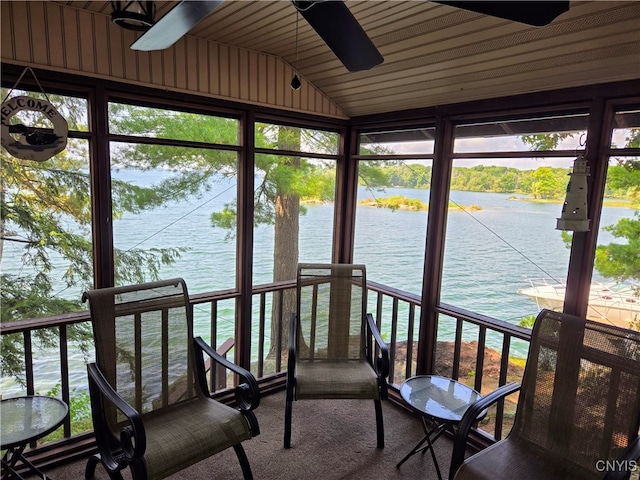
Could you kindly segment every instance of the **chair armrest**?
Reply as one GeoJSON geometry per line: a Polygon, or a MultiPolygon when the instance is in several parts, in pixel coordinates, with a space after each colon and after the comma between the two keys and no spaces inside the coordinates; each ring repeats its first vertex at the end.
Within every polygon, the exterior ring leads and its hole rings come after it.
{"type": "Polygon", "coordinates": [[[366,315],[368,328],[376,343],[380,351],[380,356],[376,360],[377,373],[383,378],[387,378],[389,375],[389,353],[388,348],[381,335],[373,318],[372,314],[368,313],[366,315]]]}
{"type": "Polygon", "coordinates": [[[632,440],[625,451],[616,459],[616,470],[607,472],[607,473],[603,480],[628,480],[633,469],[640,469],[640,434],[632,440]]]}
{"type": "Polygon", "coordinates": [[[123,399],[109,383],[95,363],[89,363],[87,366],[93,423],[96,440],[102,460],[110,471],[120,469],[133,460],[144,456],[146,448],[146,438],[145,429],[140,414],[123,399]],[[119,439],[111,432],[105,414],[104,399],[106,399],[118,409],[128,420],[128,424],[122,428],[119,439]]]}
{"type": "Polygon", "coordinates": [[[245,382],[235,387],[235,399],[240,410],[246,412],[253,410],[259,406],[260,400],[260,393],[257,381],[254,376],[247,370],[231,362],[221,355],[200,337],[194,338],[194,345],[196,356],[196,363],[201,366],[198,369],[198,375],[201,389],[204,394],[209,396],[208,388],[206,384],[206,378],[204,374],[203,358],[202,354],[205,353],[214,361],[237,374],[243,378],[245,382]]]}
{"type": "Polygon", "coordinates": [[[478,422],[478,417],[490,406],[508,395],[513,393],[520,389],[520,385],[516,382],[511,382],[500,387],[478,400],[467,409],[460,422],[455,435],[449,478],[452,479],[458,469],[464,460],[465,451],[469,432],[473,425],[478,422]]]}

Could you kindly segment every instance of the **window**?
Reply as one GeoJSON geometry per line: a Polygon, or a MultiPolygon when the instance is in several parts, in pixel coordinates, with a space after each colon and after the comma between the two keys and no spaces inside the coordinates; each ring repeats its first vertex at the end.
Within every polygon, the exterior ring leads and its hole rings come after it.
{"type": "MultiPolygon", "coordinates": [[[[91,236],[91,210],[89,168],[89,150],[86,133],[89,129],[87,101],[83,98],[29,91],[2,90],[2,97],[26,96],[45,100],[52,104],[68,124],[69,136],[65,149],[44,162],[17,158],[2,147],[1,203],[2,217],[0,251],[2,322],[10,322],[83,310],[81,299],[83,291],[93,285],[93,266],[91,236]]],[[[36,330],[33,336],[32,352],[34,383],[42,394],[53,392],[62,381],[60,358],[57,347],[60,337],[57,328],[36,330]]],[[[25,394],[24,386],[15,382],[15,377],[21,377],[23,382],[25,370],[22,335],[2,335],[2,362],[3,374],[1,391],[6,396],[25,394]]],[[[68,342],[74,346],[68,349],[74,352],[70,359],[70,374],[75,380],[86,381],[85,362],[90,350],[90,329],[85,325],[73,325],[66,330],[68,342]]],[[[55,128],[46,116],[30,110],[24,110],[12,115],[8,124],[55,134],[55,128]]],[[[18,137],[23,134],[18,131],[11,136],[18,137]]]]}
{"type": "MultiPolygon", "coordinates": [[[[239,120],[217,116],[187,113],[110,102],[109,133],[127,137],[110,143],[112,187],[113,235],[116,284],[121,285],[159,279],[184,278],[191,294],[236,288],[236,220],[238,145],[239,120]],[[228,150],[219,145],[233,145],[228,150]]],[[[217,344],[235,336],[235,300],[218,301],[213,315],[213,303],[195,304],[194,309],[194,333],[210,340],[213,331],[217,344]]]]}
{"type": "Polygon", "coordinates": [[[640,157],[627,153],[630,148],[640,148],[640,105],[629,105],[615,112],[611,142],[612,154],[609,158],[606,188],[599,233],[587,314],[590,318],[627,328],[640,329],[640,266],[637,260],[640,254],[640,157]]]}
{"type": "MultiPolygon", "coordinates": [[[[587,114],[572,115],[514,119],[496,122],[460,125],[456,127],[453,167],[450,189],[441,298],[442,302],[515,324],[530,325],[541,308],[554,306],[557,301],[562,307],[569,257],[569,249],[562,232],[555,229],[560,216],[570,172],[577,153],[586,140],[587,114]]],[[[456,324],[441,317],[438,334],[439,340],[451,341],[456,324]]],[[[527,351],[526,343],[513,342],[514,355],[525,359],[527,351]]],[[[502,337],[487,335],[487,346],[501,350],[502,337]]],[[[469,327],[462,337],[471,340],[477,339],[477,332],[469,327]]]]}
{"type": "Polygon", "coordinates": [[[421,294],[426,231],[435,129],[432,125],[423,127],[398,130],[367,132],[359,134],[358,193],[356,211],[354,262],[366,264],[368,279],[416,294],[421,294]]]}

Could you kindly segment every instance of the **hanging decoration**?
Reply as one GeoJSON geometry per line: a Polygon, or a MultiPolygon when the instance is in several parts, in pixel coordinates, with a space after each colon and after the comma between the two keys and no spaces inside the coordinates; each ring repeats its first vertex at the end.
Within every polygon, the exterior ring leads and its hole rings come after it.
{"type": "Polygon", "coordinates": [[[68,125],[66,120],[51,103],[39,83],[31,67],[26,67],[20,77],[3,102],[0,109],[1,115],[1,145],[12,155],[17,158],[38,161],[45,161],[66,149],[68,133],[68,125]],[[20,96],[8,98],[28,69],[31,72],[47,100],[28,96],[20,96]],[[47,128],[25,125],[21,123],[11,121],[18,113],[27,111],[38,114],[51,124],[53,128],[47,128]]]}
{"type": "Polygon", "coordinates": [[[557,219],[557,225],[556,229],[561,230],[579,232],[589,231],[589,225],[590,221],[587,217],[587,178],[589,174],[587,163],[584,155],[580,155],[574,160],[573,171],[569,174],[570,178],[567,186],[566,197],[562,210],[561,217],[557,219]]]}

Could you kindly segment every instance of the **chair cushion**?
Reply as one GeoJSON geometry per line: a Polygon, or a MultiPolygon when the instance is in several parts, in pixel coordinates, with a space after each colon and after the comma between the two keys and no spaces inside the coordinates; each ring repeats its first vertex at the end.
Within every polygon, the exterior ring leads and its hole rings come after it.
{"type": "Polygon", "coordinates": [[[147,443],[144,458],[149,480],[155,480],[164,478],[229,447],[240,443],[251,436],[247,422],[242,414],[237,410],[208,398],[196,398],[179,405],[172,405],[171,408],[160,411],[152,415],[143,417],[147,443]]]}
{"type": "Polygon", "coordinates": [[[601,475],[595,476],[590,472],[585,472],[580,466],[576,466],[564,459],[552,456],[549,451],[525,441],[512,441],[509,437],[466,459],[455,475],[454,480],[589,480],[602,477],[601,475]]]}
{"type": "Polygon", "coordinates": [[[295,391],[297,399],[317,399],[321,398],[346,399],[379,399],[378,377],[376,373],[366,360],[343,360],[339,361],[325,360],[316,360],[312,361],[301,361],[296,364],[296,384],[295,391]]]}

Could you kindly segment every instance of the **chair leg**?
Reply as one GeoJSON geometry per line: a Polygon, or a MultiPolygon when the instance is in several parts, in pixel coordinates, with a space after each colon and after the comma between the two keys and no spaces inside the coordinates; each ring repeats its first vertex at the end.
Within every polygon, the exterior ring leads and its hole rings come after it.
{"type": "Polygon", "coordinates": [[[92,480],[94,479],[96,467],[101,461],[99,454],[91,456],[88,460],[85,470],[85,480],[92,480]]]}
{"type": "Polygon", "coordinates": [[[253,476],[249,462],[245,452],[241,444],[237,444],[233,446],[233,447],[239,460],[242,469],[243,475],[244,480],[253,480],[253,476]]]}
{"type": "MultiPolygon", "coordinates": [[[[97,465],[102,463],[101,459],[100,454],[96,454],[89,457],[85,470],[85,480],[94,480],[96,467],[97,465]]],[[[111,472],[105,468],[108,475],[111,480],[124,480],[120,471],[111,472]]]]}
{"type": "Polygon", "coordinates": [[[291,433],[292,411],[292,401],[287,399],[286,403],[285,412],[284,440],[284,448],[291,448],[291,433]]]}
{"type": "Polygon", "coordinates": [[[374,400],[375,404],[376,419],[377,441],[377,448],[384,448],[384,428],[382,410],[381,404],[381,400],[374,400]]]}

